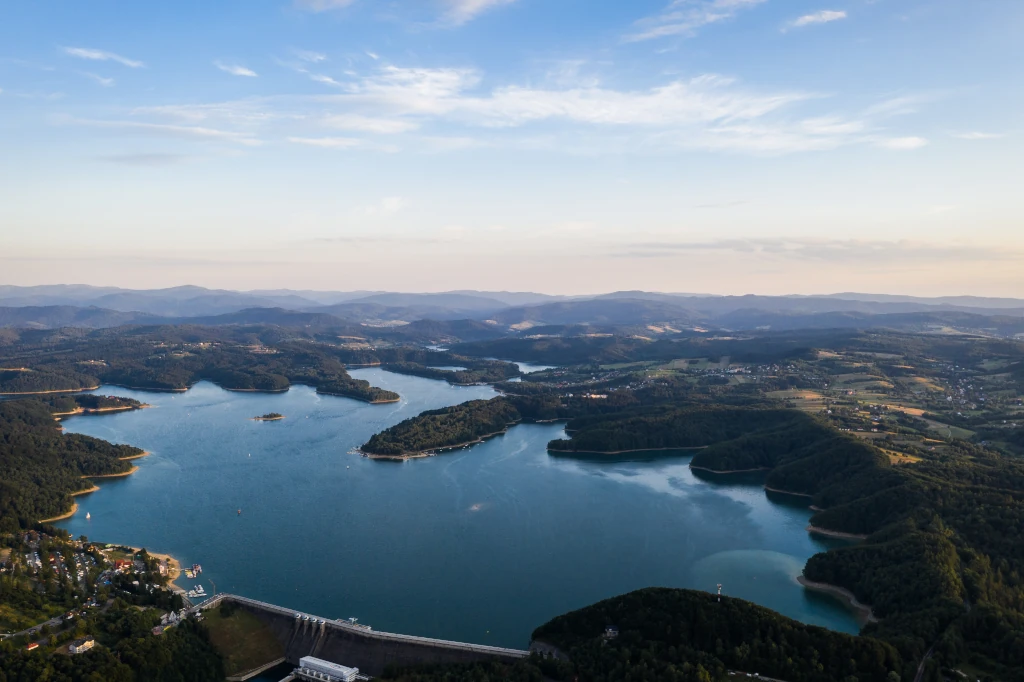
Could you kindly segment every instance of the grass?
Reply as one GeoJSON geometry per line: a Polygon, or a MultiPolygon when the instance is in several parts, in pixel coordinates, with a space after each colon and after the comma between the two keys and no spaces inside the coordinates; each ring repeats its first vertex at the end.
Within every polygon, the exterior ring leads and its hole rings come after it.
{"type": "Polygon", "coordinates": [[[236,609],[226,618],[218,607],[203,613],[212,642],[225,661],[225,671],[229,676],[248,671],[276,660],[284,656],[284,648],[262,621],[255,615],[243,609],[236,609]]]}
{"type": "Polygon", "coordinates": [[[807,412],[817,412],[823,409],[826,404],[826,398],[820,393],[815,391],[802,389],[790,389],[786,390],[772,391],[767,394],[769,397],[792,402],[795,408],[807,412]]]}
{"type": "Polygon", "coordinates": [[[915,376],[911,378],[913,382],[920,386],[936,392],[944,392],[945,390],[943,387],[939,385],[932,379],[924,377],[915,376]]]}
{"type": "Polygon", "coordinates": [[[910,464],[922,461],[921,458],[913,456],[887,449],[881,448],[883,452],[887,455],[891,463],[896,465],[903,464],[910,464]]]}

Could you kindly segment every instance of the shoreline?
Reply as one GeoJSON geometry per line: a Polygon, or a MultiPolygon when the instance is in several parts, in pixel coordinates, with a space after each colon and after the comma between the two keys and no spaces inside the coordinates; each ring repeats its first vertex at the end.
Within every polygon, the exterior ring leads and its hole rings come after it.
{"type": "MultiPolygon", "coordinates": [[[[159,560],[166,560],[168,565],[168,582],[166,587],[172,591],[180,590],[185,591],[181,586],[176,584],[176,580],[184,575],[179,561],[169,554],[156,552],[146,549],[147,554],[159,560]]],[[[128,547],[137,553],[146,548],[128,547]]]]}
{"type": "Polygon", "coordinates": [[[285,419],[284,415],[276,417],[256,417],[250,418],[250,420],[257,421],[277,421],[285,419]]]}
{"type": "Polygon", "coordinates": [[[220,386],[224,390],[235,392],[269,393],[284,393],[290,390],[291,386],[286,387],[282,389],[266,389],[244,388],[228,388],[220,386]]]}
{"type": "Polygon", "coordinates": [[[107,383],[107,385],[133,390],[156,392],[187,392],[192,387],[180,388],[166,388],[144,387],[131,386],[114,383],[107,383]]]}
{"type": "Polygon", "coordinates": [[[50,523],[67,519],[71,517],[76,514],[80,506],[75,502],[73,502],[72,507],[70,511],[64,514],[54,517],[40,520],[39,523],[44,524],[50,523]]]}
{"type": "Polygon", "coordinates": [[[736,470],[723,470],[721,471],[695,465],[691,463],[690,468],[695,470],[722,475],[760,472],[769,471],[771,469],[764,467],[736,470]]]}
{"type": "Polygon", "coordinates": [[[130,461],[142,458],[151,455],[151,452],[147,451],[143,451],[143,452],[137,455],[129,456],[127,457],[117,458],[121,461],[130,461]]]}
{"type": "Polygon", "coordinates": [[[73,411],[67,412],[52,413],[55,418],[67,416],[96,414],[112,412],[131,411],[153,407],[147,404],[142,404],[138,406],[121,406],[98,408],[84,408],[80,407],[73,411]]]}
{"type": "Polygon", "coordinates": [[[829,584],[811,581],[802,575],[797,577],[797,582],[807,589],[831,595],[837,598],[868,622],[878,622],[878,619],[873,613],[871,606],[861,603],[852,592],[844,588],[829,584]]]}
{"type": "Polygon", "coordinates": [[[479,444],[490,438],[507,433],[509,428],[520,422],[514,422],[501,431],[483,435],[475,440],[416,452],[405,452],[397,454],[377,454],[365,452],[358,447],[351,452],[370,459],[382,460],[403,461],[410,459],[416,459],[436,456],[438,453],[450,450],[458,449],[472,445],[479,444]]]}
{"type": "Polygon", "coordinates": [[[117,478],[129,476],[137,472],[140,468],[136,465],[133,465],[128,471],[119,473],[81,476],[81,478],[86,479],[109,478],[117,478]]]}
{"type": "MultiPolygon", "coordinates": [[[[684,451],[691,451],[702,450],[709,446],[695,446],[691,447],[674,447],[652,448],[635,449],[614,451],[567,450],[547,448],[549,453],[582,454],[612,455],[641,453],[645,452],[684,451]]],[[[563,421],[561,420],[549,420],[552,421],[563,421]]]]}
{"type": "Polygon", "coordinates": [[[96,386],[80,388],[66,389],[60,389],[44,391],[12,392],[8,392],[0,393],[0,395],[10,396],[13,395],[41,395],[59,393],[73,393],[96,390],[101,386],[97,385],[96,386]]]}
{"type": "Polygon", "coordinates": [[[803,493],[788,491],[780,489],[772,488],[768,486],[764,486],[764,490],[768,491],[787,495],[805,497],[813,500],[814,495],[803,493]]]}
{"type": "Polygon", "coordinates": [[[809,533],[844,539],[859,540],[865,540],[869,537],[868,535],[848,533],[838,531],[834,531],[812,525],[808,525],[806,529],[809,533]]]}
{"type": "Polygon", "coordinates": [[[402,400],[401,395],[397,398],[384,400],[383,399],[371,400],[356,396],[333,392],[327,392],[316,389],[316,393],[319,395],[348,398],[370,404],[381,404],[396,403],[402,400]]]}

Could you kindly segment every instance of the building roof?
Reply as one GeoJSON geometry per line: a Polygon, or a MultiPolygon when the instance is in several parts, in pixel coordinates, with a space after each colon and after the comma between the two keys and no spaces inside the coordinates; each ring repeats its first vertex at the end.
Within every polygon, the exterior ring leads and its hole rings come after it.
{"type": "Polygon", "coordinates": [[[346,676],[358,671],[358,669],[351,668],[335,663],[310,656],[300,658],[299,667],[304,667],[325,672],[329,674],[336,674],[341,677],[346,676]]]}

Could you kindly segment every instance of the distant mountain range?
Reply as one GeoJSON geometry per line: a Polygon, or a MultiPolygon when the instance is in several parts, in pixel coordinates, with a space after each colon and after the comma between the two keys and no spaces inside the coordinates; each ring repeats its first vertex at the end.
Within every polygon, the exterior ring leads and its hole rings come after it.
{"type": "Polygon", "coordinates": [[[699,331],[786,330],[805,328],[862,328],[881,327],[922,330],[973,330],[1010,336],[1024,332],[1024,299],[964,297],[927,298],[853,293],[813,296],[729,296],[631,291],[589,296],[555,296],[525,292],[456,291],[439,293],[343,292],[268,290],[242,292],[189,286],[152,290],[141,290],[69,285],[27,287],[0,286],[0,326],[31,328],[79,327],[100,328],[127,325],[180,324],[217,325],[260,324],[327,329],[357,335],[373,328],[374,335],[426,339],[483,339],[509,334],[550,334],[608,330],[639,334],[667,334],[699,331]]]}

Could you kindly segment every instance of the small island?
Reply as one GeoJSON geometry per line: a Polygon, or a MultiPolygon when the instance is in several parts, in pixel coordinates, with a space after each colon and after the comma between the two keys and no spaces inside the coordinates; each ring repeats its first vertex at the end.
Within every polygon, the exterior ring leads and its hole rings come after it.
{"type": "Polygon", "coordinates": [[[271,412],[266,414],[252,418],[257,421],[272,421],[281,420],[285,418],[281,413],[271,412]]]}

